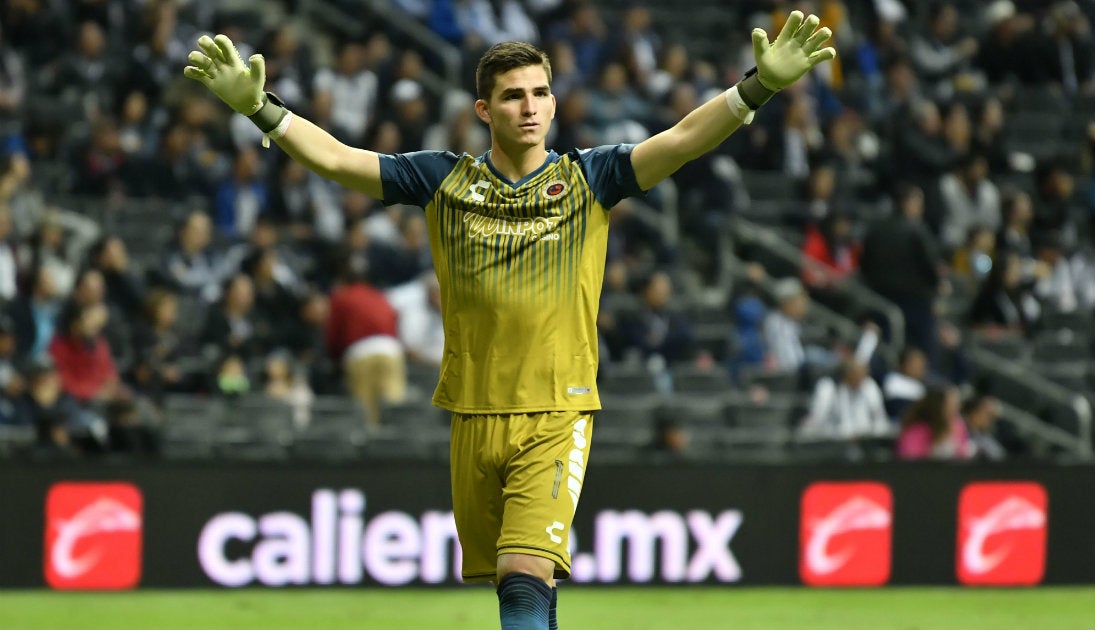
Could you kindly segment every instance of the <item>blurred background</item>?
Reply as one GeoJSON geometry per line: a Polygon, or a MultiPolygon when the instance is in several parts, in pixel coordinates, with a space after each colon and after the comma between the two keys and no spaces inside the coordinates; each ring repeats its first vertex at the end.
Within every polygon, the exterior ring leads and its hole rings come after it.
{"type": "Polygon", "coordinates": [[[600,320],[602,413],[597,416],[597,457],[607,461],[880,462],[902,459],[1085,461],[1091,459],[1092,334],[1095,317],[1095,49],[1090,30],[1095,2],[847,0],[670,3],[651,0],[331,0],[198,2],[183,0],[7,0],[0,12],[0,455],[29,466],[58,460],[307,462],[447,460],[447,417],[429,405],[444,342],[421,209],[387,206],[313,176],[274,148],[263,150],[258,130],[181,73],[201,33],[228,33],[244,55],[265,54],[269,90],[342,141],[381,152],[441,149],[480,155],[490,146],[487,130],[472,114],[474,64],[486,46],[512,38],[534,42],[551,54],[558,110],[547,145],[555,151],[646,139],[732,84],[753,64],[748,32],[757,25],[774,35],[792,7],[819,14],[840,55],[773,99],[751,125],[647,194],[614,208],[600,320]],[[376,354],[346,359],[345,348],[374,335],[376,354]]]}

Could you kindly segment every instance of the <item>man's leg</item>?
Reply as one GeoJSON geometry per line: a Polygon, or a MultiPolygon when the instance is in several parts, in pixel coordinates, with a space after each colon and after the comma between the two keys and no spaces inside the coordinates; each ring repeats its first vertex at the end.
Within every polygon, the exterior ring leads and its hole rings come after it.
{"type": "Polygon", "coordinates": [[[547,559],[531,555],[507,553],[499,555],[497,589],[499,601],[499,611],[502,630],[549,630],[553,611],[554,591],[555,583],[554,579],[555,563],[547,559]]]}
{"type": "Polygon", "coordinates": [[[558,627],[554,621],[555,577],[569,577],[570,557],[568,549],[569,529],[582,487],[592,428],[592,414],[575,412],[557,412],[510,416],[506,430],[508,443],[514,448],[506,462],[503,496],[504,505],[497,571],[503,630],[520,629],[546,630],[558,627]],[[524,603],[518,606],[523,625],[506,626],[508,596],[524,603]],[[510,596],[511,588],[522,594],[510,596]]]}

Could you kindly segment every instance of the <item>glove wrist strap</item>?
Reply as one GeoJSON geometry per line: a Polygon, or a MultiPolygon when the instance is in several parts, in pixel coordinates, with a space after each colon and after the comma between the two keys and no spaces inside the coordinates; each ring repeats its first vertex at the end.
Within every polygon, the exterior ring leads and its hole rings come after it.
{"type": "Polygon", "coordinates": [[[285,107],[283,102],[275,95],[269,92],[264,92],[262,97],[261,104],[257,111],[247,117],[266,135],[277,128],[284,118],[289,114],[289,110],[285,107]]]}
{"type": "Polygon", "coordinates": [[[775,92],[767,88],[761,83],[757,72],[757,68],[753,67],[744,76],[741,81],[737,84],[738,92],[742,100],[749,108],[754,111],[771,99],[775,92]]]}

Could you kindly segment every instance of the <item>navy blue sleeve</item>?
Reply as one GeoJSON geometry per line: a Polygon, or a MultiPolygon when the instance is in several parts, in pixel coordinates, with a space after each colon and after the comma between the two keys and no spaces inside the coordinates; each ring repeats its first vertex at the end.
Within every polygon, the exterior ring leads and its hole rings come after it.
{"type": "Polygon", "coordinates": [[[451,152],[431,151],[414,152],[395,154],[379,154],[384,205],[389,205],[398,203],[425,207],[429,202],[444,179],[449,175],[459,158],[451,152]]]}
{"type": "Polygon", "coordinates": [[[588,184],[597,200],[606,208],[612,208],[623,198],[645,195],[637,183],[631,159],[632,144],[619,144],[617,145],[607,145],[577,151],[580,162],[588,184]]]}

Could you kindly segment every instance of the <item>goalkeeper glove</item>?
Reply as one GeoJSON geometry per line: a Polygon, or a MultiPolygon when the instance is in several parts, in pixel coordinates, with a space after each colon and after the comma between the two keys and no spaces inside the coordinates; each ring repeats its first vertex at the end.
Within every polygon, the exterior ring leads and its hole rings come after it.
{"type": "Polygon", "coordinates": [[[767,34],[762,28],[756,28],[751,32],[756,63],[756,67],[748,73],[738,86],[738,92],[747,106],[753,110],[761,106],[777,92],[793,84],[815,66],[836,56],[836,51],[833,47],[819,48],[832,36],[829,28],[817,29],[820,19],[813,14],[805,19],[801,11],[792,11],[775,41],[769,44],[767,34]]]}
{"type": "MultiPolygon", "coordinates": [[[[198,39],[200,51],[192,51],[187,58],[191,64],[184,69],[184,75],[203,84],[235,111],[249,117],[265,135],[282,135],[290,113],[275,96],[263,91],[265,80],[265,67],[263,55],[253,54],[249,59],[249,66],[245,66],[235,46],[227,36],[219,34],[214,38],[204,35],[198,39]]],[[[268,145],[268,139],[264,137],[264,146],[268,145]]]]}

